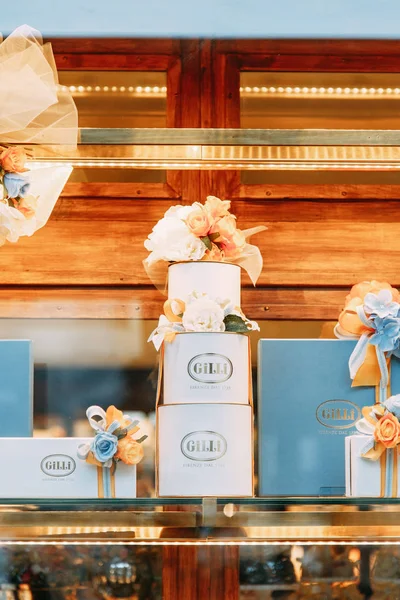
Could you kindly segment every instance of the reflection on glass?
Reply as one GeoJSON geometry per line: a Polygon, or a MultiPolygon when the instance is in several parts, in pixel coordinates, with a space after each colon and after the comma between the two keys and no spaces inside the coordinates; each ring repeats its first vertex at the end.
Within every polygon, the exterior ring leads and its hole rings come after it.
{"type": "Polygon", "coordinates": [[[324,73],[292,73],[246,72],[241,74],[241,128],[300,129],[316,128],[329,129],[400,129],[400,76],[396,74],[324,73]]]}
{"type": "Polygon", "coordinates": [[[89,546],[81,545],[71,546],[60,544],[38,547],[11,546],[0,550],[0,596],[12,600],[96,600],[102,598],[114,598],[136,600],[162,600],[162,557],[160,549],[144,547],[139,548],[119,546],[89,546]]]}
{"type": "MultiPolygon", "coordinates": [[[[345,73],[296,73],[242,72],[241,76],[240,89],[241,128],[284,129],[400,129],[400,78],[399,74],[345,73]]],[[[241,171],[242,184],[358,184],[400,184],[400,172],[339,171],[269,171],[241,171]]]]}
{"type": "Polygon", "coordinates": [[[360,550],[349,546],[278,546],[243,547],[240,552],[240,600],[270,600],[277,598],[288,600],[301,600],[307,598],[322,600],[340,599],[360,600],[366,597],[360,591],[360,550]]]}
{"type": "MultiPolygon", "coordinates": [[[[79,126],[83,128],[163,128],[167,126],[166,91],[166,72],[160,72],[99,71],[61,71],[59,75],[61,86],[66,86],[71,91],[77,106],[79,118],[79,126]]],[[[161,183],[165,182],[165,171],[118,169],[101,169],[75,168],[69,182],[138,182],[161,183]]]]}

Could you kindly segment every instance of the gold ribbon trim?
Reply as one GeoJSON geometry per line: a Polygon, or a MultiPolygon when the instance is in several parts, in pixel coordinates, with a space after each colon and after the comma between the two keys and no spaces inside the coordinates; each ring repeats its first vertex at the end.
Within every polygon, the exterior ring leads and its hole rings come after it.
{"type": "MultiPolygon", "coordinates": [[[[97,466],[97,472],[98,494],[98,498],[105,498],[104,488],[103,471],[104,467],[97,466]]],[[[110,471],[111,493],[111,497],[114,498],[116,497],[116,490],[115,477],[116,465],[114,462],[112,466],[109,470],[110,471]]]]}

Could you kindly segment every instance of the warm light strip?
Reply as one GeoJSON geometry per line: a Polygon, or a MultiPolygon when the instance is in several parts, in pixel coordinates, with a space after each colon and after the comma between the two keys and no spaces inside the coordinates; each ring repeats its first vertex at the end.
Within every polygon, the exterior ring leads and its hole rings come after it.
{"type": "Polygon", "coordinates": [[[137,161],[110,161],[106,160],[98,161],[79,161],[69,160],[64,162],[52,161],[33,161],[28,163],[30,168],[38,168],[48,166],[62,166],[69,165],[76,168],[127,168],[134,169],[205,170],[229,170],[233,169],[250,170],[302,170],[306,171],[323,170],[383,170],[387,171],[400,169],[400,162],[320,162],[316,163],[302,162],[273,162],[269,161],[249,162],[223,162],[217,163],[212,161],[192,162],[170,162],[156,161],[152,162],[139,160],[137,161]]]}
{"type": "Polygon", "coordinates": [[[167,86],[102,86],[97,85],[95,86],[71,85],[69,86],[61,85],[57,87],[64,92],[70,91],[72,94],[95,93],[126,93],[142,95],[165,95],[167,91],[167,86]]]}
{"type": "MultiPolygon", "coordinates": [[[[382,87],[318,87],[314,86],[310,87],[304,86],[245,86],[240,88],[240,93],[246,95],[277,95],[334,96],[387,96],[394,97],[400,95],[400,88],[382,87]]],[[[167,91],[167,86],[120,86],[112,85],[108,86],[90,85],[60,85],[59,89],[64,92],[70,91],[73,94],[96,93],[116,93],[146,95],[165,95],[167,91]]]]}
{"type": "Polygon", "coordinates": [[[263,87],[255,86],[240,87],[241,94],[260,95],[275,95],[280,94],[291,95],[334,96],[332,95],[345,96],[393,96],[400,95],[400,88],[365,87],[323,87],[277,86],[263,87]]]}
{"type": "Polygon", "coordinates": [[[184,540],[171,541],[167,540],[126,540],[122,541],[116,540],[69,540],[67,538],[62,540],[49,540],[25,541],[19,540],[15,541],[5,540],[0,540],[0,547],[9,546],[50,546],[63,544],[71,546],[175,546],[262,546],[280,546],[284,545],[297,546],[400,546],[400,541],[364,540],[353,539],[344,541],[338,540],[317,541],[313,540],[280,540],[276,541],[258,540],[195,540],[192,541],[184,540]]]}

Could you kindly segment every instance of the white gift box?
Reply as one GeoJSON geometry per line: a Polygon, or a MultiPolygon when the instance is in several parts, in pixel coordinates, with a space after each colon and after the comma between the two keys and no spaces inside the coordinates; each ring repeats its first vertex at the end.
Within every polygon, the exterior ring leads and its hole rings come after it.
{"type": "Polygon", "coordinates": [[[177,404],[158,407],[157,436],[157,494],[162,497],[207,496],[253,496],[253,410],[251,405],[223,404],[177,404]]]}
{"type": "Polygon", "coordinates": [[[239,265],[228,263],[201,261],[190,261],[169,264],[168,275],[168,297],[171,299],[176,298],[184,300],[195,291],[208,294],[210,297],[224,299],[228,299],[233,302],[235,306],[240,306],[240,293],[241,269],[239,265]]]}
{"type": "Polygon", "coordinates": [[[365,497],[399,497],[399,485],[396,485],[396,481],[400,483],[400,462],[397,455],[397,448],[386,450],[380,459],[376,460],[365,459],[361,455],[367,444],[370,437],[362,434],[345,437],[346,496],[365,497]]]}
{"type": "Polygon", "coordinates": [[[115,485],[115,497],[124,498],[136,498],[136,467],[119,462],[113,475],[109,469],[103,469],[90,464],[78,457],[78,447],[91,441],[94,438],[0,438],[0,455],[2,456],[0,498],[89,498],[112,497],[112,491],[115,485]]]}
{"type": "Polygon", "coordinates": [[[235,333],[213,333],[187,333],[177,334],[172,342],[165,342],[164,347],[163,386],[163,404],[170,404],[198,402],[214,403],[229,403],[248,404],[251,389],[250,354],[249,340],[246,335],[235,333]]]}

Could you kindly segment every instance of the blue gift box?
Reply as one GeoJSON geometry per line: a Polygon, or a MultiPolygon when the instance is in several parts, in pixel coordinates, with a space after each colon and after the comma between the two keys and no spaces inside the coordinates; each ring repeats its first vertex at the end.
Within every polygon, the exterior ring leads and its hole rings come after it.
{"type": "MultiPolygon", "coordinates": [[[[309,340],[261,339],[258,345],[258,429],[259,451],[259,495],[340,495],[345,493],[345,436],[357,433],[354,425],[360,416],[361,407],[375,404],[375,387],[360,387],[352,388],[348,365],[349,358],[356,342],[344,340],[309,340]]],[[[394,357],[391,362],[391,383],[392,393],[400,393],[400,361],[394,357]]]]}
{"type": "Polygon", "coordinates": [[[30,437],[33,433],[33,365],[31,345],[31,341],[25,340],[0,340],[0,437],[30,437]]]}

